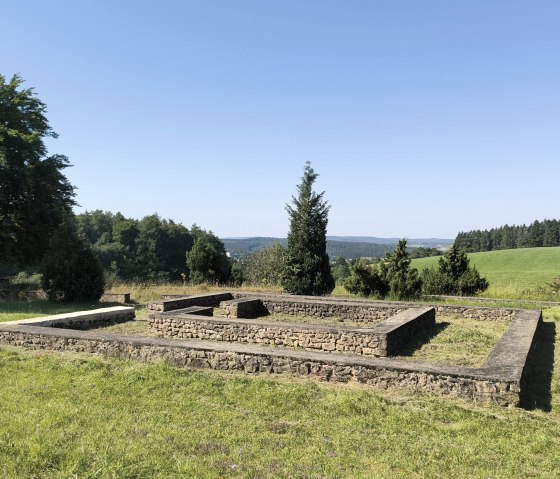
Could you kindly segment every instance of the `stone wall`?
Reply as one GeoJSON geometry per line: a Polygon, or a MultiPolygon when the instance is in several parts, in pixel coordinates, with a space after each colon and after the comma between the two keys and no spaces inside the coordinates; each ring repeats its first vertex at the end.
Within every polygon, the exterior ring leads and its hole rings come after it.
{"type": "Polygon", "coordinates": [[[344,321],[362,322],[366,324],[375,324],[396,314],[407,309],[417,307],[434,307],[437,315],[444,315],[464,317],[478,320],[511,321],[520,309],[510,308],[502,308],[467,305],[450,305],[416,302],[393,302],[362,300],[358,301],[344,298],[304,296],[285,294],[272,295],[265,293],[238,292],[187,297],[174,295],[165,295],[166,300],[159,301],[148,305],[149,311],[169,311],[194,305],[218,306],[221,300],[260,298],[267,309],[271,313],[280,313],[298,316],[337,317],[344,321]],[[216,302],[216,298],[223,294],[224,298],[216,302]]]}
{"type": "Polygon", "coordinates": [[[130,303],[130,293],[104,293],[100,299],[100,302],[114,302],[126,304],[130,303]]]}
{"type": "Polygon", "coordinates": [[[424,308],[411,308],[401,312],[390,318],[377,324],[373,329],[374,334],[385,339],[380,343],[378,356],[389,356],[397,354],[401,347],[422,335],[428,330],[435,326],[435,309],[432,307],[424,308]]]}
{"type": "Polygon", "coordinates": [[[243,298],[256,297],[261,299],[270,313],[281,313],[299,316],[335,317],[356,322],[377,323],[407,309],[417,307],[434,307],[437,315],[446,315],[463,317],[482,320],[511,321],[520,310],[512,308],[500,308],[466,305],[448,305],[423,303],[370,301],[366,300],[358,301],[341,298],[295,296],[286,294],[272,295],[258,293],[236,292],[231,294],[236,298],[243,298]]]}
{"type": "Polygon", "coordinates": [[[191,296],[166,296],[171,299],[166,299],[150,303],[147,305],[148,313],[151,314],[159,312],[165,312],[174,310],[187,308],[193,306],[203,306],[218,307],[221,301],[225,301],[234,299],[231,293],[215,293],[203,295],[191,296]]]}
{"type": "Polygon", "coordinates": [[[435,324],[435,312],[433,308],[408,309],[373,328],[344,328],[313,324],[278,322],[259,320],[243,321],[224,318],[200,318],[190,315],[170,312],[153,315],[148,319],[150,329],[156,332],[160,337],[171,338],[208,340],[251,343],[336,353],[344,353],[383,357],[396,353],[401,346],[415,338],[422,332],[435,324]]]}
{"type": "Polygon", "coordinates": [[[256,318],[260,316],[269,315],[268,311],[260,299],[246,298],[237,299],[220,302],[218,313],[219,316],[227,318],[242,318],[249,319],[256,318]]]}
{"type": "Polygon", "coordinates": [[[166,362],[175,367],[206,368],[254,373],[291,374],[334,382],[356,382],[383,388],[401,387],[474,400],[490,401],[507,406],[519,404],[520,381],[508,374],[499,371],[447,366],[438,366],[399,360],[338,355],[236,344],[214,343],[199,341],[183,341],[121,336],[69,330],[16,325],[4,323],[0,325],[0,344],[30,348],[100,354],[105,356],[153,362],[166,362]]]}

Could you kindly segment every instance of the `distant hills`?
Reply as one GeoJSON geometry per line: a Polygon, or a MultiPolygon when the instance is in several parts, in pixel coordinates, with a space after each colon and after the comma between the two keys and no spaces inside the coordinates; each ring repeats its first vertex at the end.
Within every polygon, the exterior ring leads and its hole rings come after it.
{"type": "MultiPolygon", "coordinates": [[[[393,250],[395,245],[401,238],[384,238],[349,236],[327,236],[327,253],[331,259],[342,257],[346,259],[356,259],[362,257],[369,257],[374,258],[382,256],[387,252],[393,250]]],[[[287,238],[261,237],[250,237],[248,238],[221,238],[226,250],[234,258],[242,258],[258,250],[276,243],[281,243],[285,248],[287,244],[287,238]]],[[[446,247],[452,244],[453,240],[448,239],[430,238],[425,239],[409,239],[409,246],[414,247],[424,247],[431,248],[446,247]]]]}
{"type": "MultiPolygon", "coordinates": [[[[396,245],[401,238],[383,238],[364,236],[327,236],[327,240],[360,243],[369,243],[387,245],[396,245]]],[[[442,247],[447,247],[452,245],[455,239],[429,238],[407,238],[408,246],[413,247],[424,247],[428,248],[431,247],[435,248],[442,247]]]]}

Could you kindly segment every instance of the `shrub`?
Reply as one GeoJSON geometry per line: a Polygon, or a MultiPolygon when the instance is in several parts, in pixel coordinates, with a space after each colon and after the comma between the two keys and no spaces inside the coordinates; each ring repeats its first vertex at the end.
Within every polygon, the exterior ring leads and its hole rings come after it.
{"type": "Polygon", "coordinates": [[[421,277],[423,281],[423,293],[436,295],[440,294],[457,295],[474,295],[487,289],[489,285],[488,281],[480,275],[477,269],[469,265],[469,260],[465,252],[455,247],[455,244],[446,254],[439,259],[439,263],[437,268],[427,268],[423,270],[421,277]]]}
{"type": "Polygon", "coordinates": [[[393,253],[387,254],[384,260],[380,262],[380,273],[389,289],[389,295],[392,299],[399,300],[416,298],[420,295],[422,288],[422,281],[416,269],[409,266],[411,262],[407,250],[407,240],[402,238],[398,243],[393,253]]]}
{"type": "Polygon", "coordinates": [[[382,276],[378,272],[376,264],[362,258],[350,265],[350,275],[345,279],[343,284],[346,290],[351,293],[366,296],[376,296],[382,298],[389,292],[389,286],[382,276]]]}
{"type": "Polygon", "coordinates": [[[41,285],[50,300],[69,303],[98,301],[104,291],[104,277],[102,267],[91,250],[80,237],[71,218],[67,218],[51,237],[48,252],[44,258],[41,265],[42,276],[41,285]]]}

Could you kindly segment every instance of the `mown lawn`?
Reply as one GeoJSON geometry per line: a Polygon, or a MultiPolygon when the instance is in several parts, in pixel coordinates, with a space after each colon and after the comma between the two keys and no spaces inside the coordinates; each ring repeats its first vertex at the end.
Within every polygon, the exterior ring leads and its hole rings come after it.
{"type": "Polygon", "coordinates": [[[0,348],[0,378],[2,401],[0,412],[0,477],[74,478],[227,477],[260,478],[395,478],[458,477],[491,478],[557,478],[560,470],[560,342],[555,332],[560,322],[560,308],[546,310],[545,322],[538,335],[538,347],[530,394],[524,401],[533,410],[499,408],[495,406],[402,391],[383,391],[357,385],[330,385],[293,378],[185,371],[169,367],[85,356],[28,351],[14,348],[0,348]]]}

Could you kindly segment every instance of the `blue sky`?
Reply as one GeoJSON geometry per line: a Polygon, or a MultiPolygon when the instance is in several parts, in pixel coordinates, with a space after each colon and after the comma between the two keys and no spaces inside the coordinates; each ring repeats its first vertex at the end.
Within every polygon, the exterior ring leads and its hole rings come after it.
{"type": "Polygon", "coordinates": [[[560,127],[560,2],[554,1],[271,1],[51,1],[4,2],[0,32],[0,74],[19,73],[48,106],[48,119],[60,138],[49,142],[49,152],[66,154],[74,166],[65,171],[77,189],[78,211],[103,209],[138,218],[154,212],[189,226],[195,222],[221,236],[286,236],[288,221],[284,206],[289,202],[308,159],[320,175],[315,186],[331,204],[328,234],[410,237],[454,237],[458,231],[559,217],[560,127]]]}

